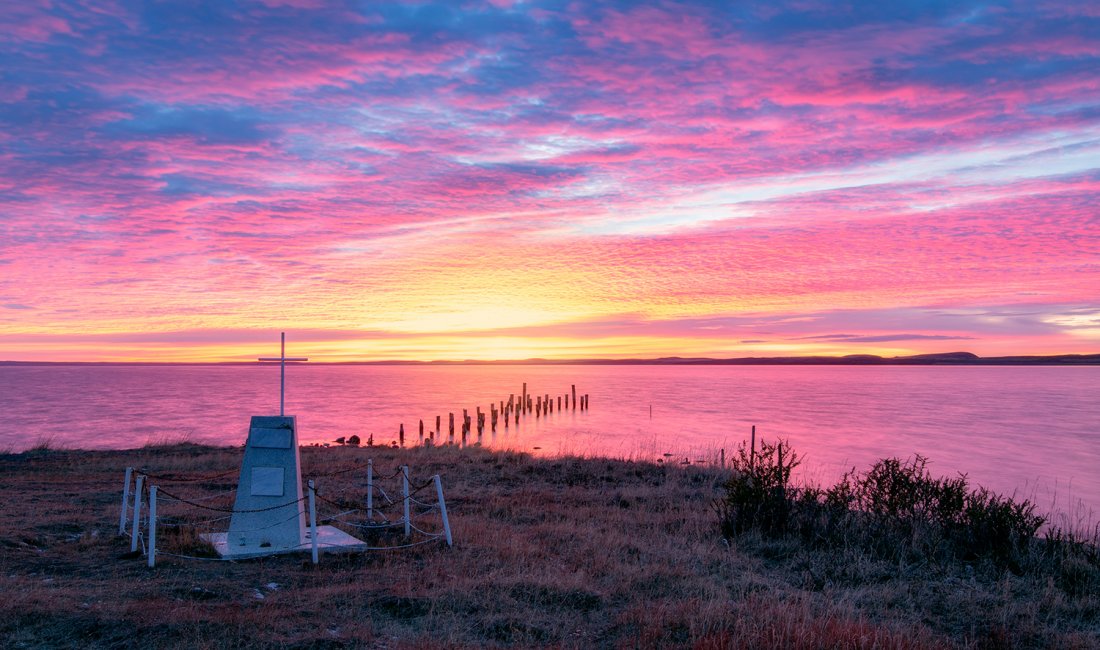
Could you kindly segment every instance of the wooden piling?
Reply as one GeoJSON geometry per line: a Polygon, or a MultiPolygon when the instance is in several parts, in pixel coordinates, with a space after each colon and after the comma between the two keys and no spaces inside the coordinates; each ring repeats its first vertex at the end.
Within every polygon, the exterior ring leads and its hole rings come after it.
{"type": "Polygon", "coordinates": [[[527,383],[523,381],[522,396],[522,403],[525,410],[529,409],[529,399],[527,395],[527,383]]]}
{"type": "Polygon", "coordinates": [[[449,439],[453,441],[455,433],[455,428],[454,424],[455,422],[454,413],[450,411],[449,416],[449,439]]]}
{"type": "Polygon", "coordinates": [[[577,406],[576,391],[575,383],[571,385],[572,403],[572,410],[576,410],[577,406]]]}
{"type": "Polygon", "coordinates": [[[424,424],[422,419],[420,419],[419,422],[419,439],[422,444],[424,437],[424,424]]]}
{"type": "Polygon", "coordinates": [[[781,493],[785,494],[785,486],[783,474],[783,449],[782,442],[777,443],[777,466],[779,486],[781,493]]]}
{"type": "Polygon", "coordinates": [[[403,424],[402,422],[399,426],[399,443],[403,448],[405,441],[405,434],[403,424]]]}
{"type": "Polygon", "coordinates": [[[752,425],[751,433],[750,456],[750,464],[749,462],[750,469],[754,467],[755,452],[755,448],[756,426],[752,425]]]}

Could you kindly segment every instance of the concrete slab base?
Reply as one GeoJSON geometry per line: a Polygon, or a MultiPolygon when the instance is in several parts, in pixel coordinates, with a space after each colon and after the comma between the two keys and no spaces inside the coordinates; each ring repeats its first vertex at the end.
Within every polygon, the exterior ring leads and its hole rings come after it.
{"type": "MultiPolygon", "coordinates": [[[[292,553],[311,552],[312,548],[311,542],[307,541],[296,546],[275,548],[239,547],[239,551],[234,552],[235,548],[228,545],[226,538],[228,533],[209,533],[200,535],[201,539],[211,544],[220,557],[227,559],[245,559],[292,553]]],[[[320,553],[365,551],[368,547],[366,543],[333,526],[318,526],[318,549],[320,553]]]]}

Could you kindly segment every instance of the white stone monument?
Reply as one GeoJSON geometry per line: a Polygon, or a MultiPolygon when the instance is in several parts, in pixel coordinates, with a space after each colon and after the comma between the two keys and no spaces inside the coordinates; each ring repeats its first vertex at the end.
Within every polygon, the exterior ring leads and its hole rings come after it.
{"type": "MultiPolygon", "coordinates": [[[[284,415],[285,361],[304,361],[308,359],[285,357],[285,332],[282,336],[282,355],[278,358],[261,358],[260,361],[280,361],[280,416],[252,416],[243,458],[236,497],[228,532],[202,535],[222,557],[238,559],[309,550],[313,547],[308,520],[308,500],[303,497],[301,470],[296,417],[284,415]]],[[[317,526],[317,545],[324,550],[364,550],[365,543],[332,526],[317,526]]]]}

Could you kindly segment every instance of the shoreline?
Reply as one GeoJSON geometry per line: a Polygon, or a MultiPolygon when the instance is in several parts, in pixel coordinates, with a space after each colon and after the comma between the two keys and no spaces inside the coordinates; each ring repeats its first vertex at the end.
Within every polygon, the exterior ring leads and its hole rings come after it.
{"type": "MultiPolygon", "coordinates": [[[[691,467],[713,470],[726,470],[721,464],[723,455],[731,461],[736,453],[736,445],[731,447],[652,448],[643,451],[640,445],[632,451],[614,455],[584,452],[571,449],[554,452],[548,450],[501,447],[475,442],[463,446],[454,441],[438,444],[411,444],[405,447],[392,446],[398,442],[395,436],[390,444],[359,445],[341,444],[332,441],[301,443],[302,450],[365,453],[376,452],[388,455],[394,452],[419,453],[435,450],[529,456],[533,461],[554,462],[568,460],[587,462],[637,463],[680,468],[691,467]]],[[[152,442],[129,448],[93,448],[67,447],[54,440],[40,440],[30,447],[20,450],[0,448],[0,459],[24,456],[48,455],[78,457],[82,454],[112,456],[124,456],[157,452],[194,454],[241,453],[245,444],[220,444],[185,439],[152,442]]],[[[1082,497],[1074,497],[1071,488],[1062,493],[1057,487],[1048,489],[1045,494],[1039,496],[1037,484],[1011,490],[993,491],[1002,496],[1025,498],[1037,506],[1039,513],[1049,522],[1071,529],[1089,529],[1094,526],[1100,527],[1100,513],[1082,497]]],[[[810,462],[800,468],[795,477],[797,484],[821,487],[829,483],[826,467],[810,462]]],[[[835,479],[852,468],[849,464],[831,468],[835,479]]],[[[903,461],[914,458],[915,453],[893,456],[903,461]]],[[[979,482],[975,487],[986,487],[979,482]]],[[[952,476],[944,473],[941,478],[952,476]]]]}

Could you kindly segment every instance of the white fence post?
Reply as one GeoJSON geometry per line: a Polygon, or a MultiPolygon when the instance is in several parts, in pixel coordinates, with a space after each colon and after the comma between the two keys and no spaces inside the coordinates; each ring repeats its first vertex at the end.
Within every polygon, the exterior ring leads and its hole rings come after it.
{"type": "Polygon", "coordinates": [[[317,564],[319,559],[318,554],[318,537],[316,521],[315,489],[313,480],[309,480],[308,485],[309,493],[310,526],[311,530],[312,560],[313,564],[317,564]]]}
{"type": "Polygon", "coordinates": [[[139,542],[138,537],[140,525],[140,515],[142,500],[142,492],[144,481],[144,475],[139,475],[136,481],[135,488],[132,525],[131,538],[131,552],[137,551],[139,542]]]}
{"type": "Polygon", "coordinates": [[[148,567],[155,567],[156,548],[157,500],[157,486],[150,486],[148,522],[149,539],[148,556],[148,567]]]}
{"type": "Polygon", "coordinates": [[[126,518],[129,504],[129,494],[133,471],[133,467],[127,467],[125,471],[124,485],[119,523],[119,535],[125,535],[126,518]]]}
{"type": "Polygon", "coordinates": [[[441,516],[446,539],[448,546],[453,546],[452,536],[448,516],[444,499],[442,486],[440,477],[438,474],[433,477],[434,479],[441,516]]]}
{"type": "Polygon", "coordinates": [[[407,465],[401,466],[402,474],[402,481],[404,512],[404,525],[405,537],[409,537],[411,532],[410,505],[409,480],[409,469],[407,465]]]}
{"type": "Polygon", "coordinates": [[[369,524],[373,519],[373,463],[372,459],[368,459],[367,470],[367,520],[369,524]]]}

